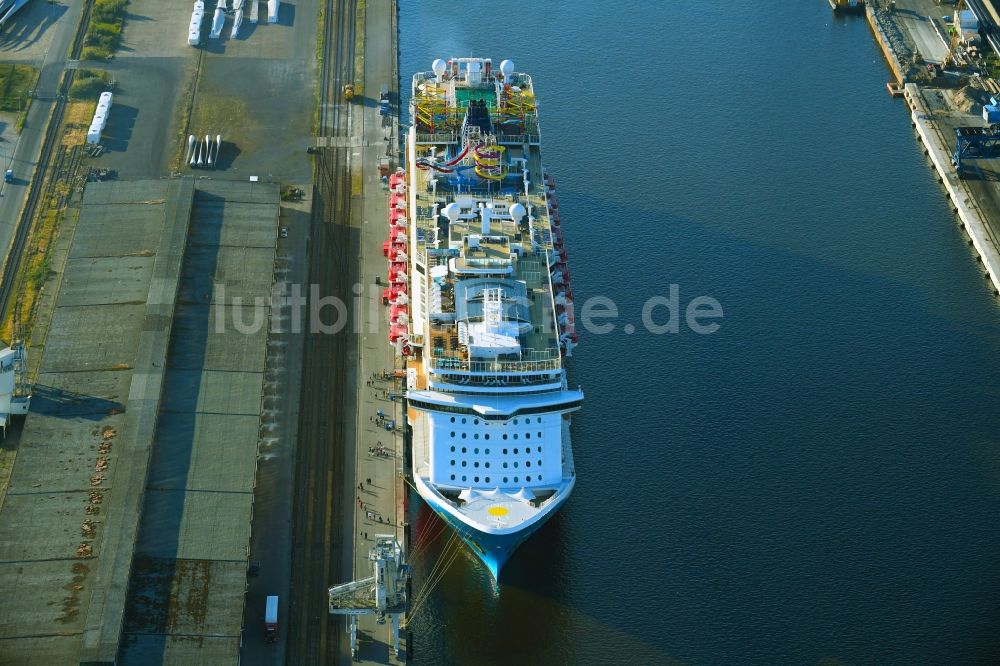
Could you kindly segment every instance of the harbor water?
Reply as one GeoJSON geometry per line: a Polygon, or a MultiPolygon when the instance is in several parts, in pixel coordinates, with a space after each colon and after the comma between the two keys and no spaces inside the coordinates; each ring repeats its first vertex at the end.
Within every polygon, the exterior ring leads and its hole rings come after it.
{"type": "MultiPolygon", "coordinates": [[[[645,3],[572,2],[400,0],[401,70],[405,87],[414,70],[429,70],[432,59],[475,55],[508,58],[535,78],[546,168],[555,176],[577,305],[596,295],[612,299],[620,313],[610,334],[582,333],[572,360],[571,383],[583,385],[587,401],[573,422],[577,488],[565,508],[510,559],[496,591],[480,562],[463,552],[432,589],[424,586],[449,537],[448,530],[414,554],[414,593],[430,590],[411,622],[415,664],[566,664],[611,663],[758,664],[992,664],[1000,659],[1000,310],[910,126],[904,104],[884,93],[888,72],[862,18],[834,16],[822,0],[765,6],[753,1],[645,3]],[[725,311],[717,333],[698,335],[681,321],[678,333],[653,334],[641,322],[643,303],[669,294],[676,284],[681,309],[699,295],[715,298],[725,311]]],[[[413,533],[438,520],[412,495],[413,533]]]]}

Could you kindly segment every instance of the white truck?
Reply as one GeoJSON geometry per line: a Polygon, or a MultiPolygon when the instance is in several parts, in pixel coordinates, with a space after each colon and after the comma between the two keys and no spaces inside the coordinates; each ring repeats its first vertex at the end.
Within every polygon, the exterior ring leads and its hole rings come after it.
{"type": "Polygon", "coordinates": [[[279,629],[278,618],[278,608],[279,596],[268,596],[266,599],[265,616],[264,623],[265,641],[269,643],[277,642],[279,629]]]}

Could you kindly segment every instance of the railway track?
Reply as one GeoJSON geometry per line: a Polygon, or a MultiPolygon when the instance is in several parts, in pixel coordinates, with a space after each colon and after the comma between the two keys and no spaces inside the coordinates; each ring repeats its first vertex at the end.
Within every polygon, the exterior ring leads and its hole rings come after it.
{"type": "MultiPolygon", "coordinates": [[[[347,377],[354,367],[349,361],[354,350],[353,321],[340,334],[308,333],[305,338],[295,476],[292,575],[287,664],[333,664],[344,654],[335,623],[328,614],[326,590],[332,583],[348,579],[352,572],[343,570],[343,552],[353,544],[344,540],[343,519],[354,507],[354,440],[344,431],[354,410],[355,392],[347,377]]],[[[350,182],[346,148],[324,148],[317,153],[309,251],[309,284],[319,286],[321,296],[336,296],[350,304],[358,234],[350,222],[350,182]]],[[[350,107],[343,96],[342,85],[353,81],[356,0],[326,0],[318,132],[321,137],[345,137],[348,133],[350,107]]]]}
{"type": "MultiPolygon", "coordinates": [[[[64,71],[44,135],[37,164],[28,187],[28,194],[17,224],[5,267],[0,282],[0,312],[7,313],[21,264],[22,254],[30,232],[31,225],[42,197],[45,177],[54,151],[59,142],[59,132],[62,126],[69,91],[75,78],[76,70],[69,69],[64,71]]],[[[71,46],[69,59],[79,59],[94,0],[85,0],[79,24],[71,46]]]]}

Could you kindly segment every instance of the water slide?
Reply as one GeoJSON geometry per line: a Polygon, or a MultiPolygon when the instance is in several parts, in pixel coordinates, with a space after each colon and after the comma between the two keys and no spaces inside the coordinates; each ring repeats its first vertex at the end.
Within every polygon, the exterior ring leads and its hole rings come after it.
{"type": "Polygon", "coordinates": [[[423,169],[432,169],[438,172],[445,173],[450,173],[454,170],[453,167],[463,160],[470,150],[470,146],[466,146],[464,150],[456,157],[449,161],[443,164],[438,164],[432,161],[428,158],[421,158],[416,161],[416,167],[423,169]]]}

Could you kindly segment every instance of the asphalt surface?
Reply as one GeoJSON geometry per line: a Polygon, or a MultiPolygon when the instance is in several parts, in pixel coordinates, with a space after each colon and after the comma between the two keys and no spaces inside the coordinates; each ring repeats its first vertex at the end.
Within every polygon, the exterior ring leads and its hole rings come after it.
{"type": "MultiPolygon", "coordinates": [[[[244,632],[240,655],[241,663],[249,666],[286,664],[286,632],[279,630],[279,641],[267,644],[263,628],[263,616],[267,596],[279,595],[279,623],[283,623],[288,611],[290,586],[294,469],[298,422],[304,334],[292,326],[292,307],[284,305],[272,312],[262,402],[261,426],[250,549],[250,559],[258,568],[258,573],[248,578],[244,615],[244,632]]],[[[307,284],[307,267],[302,258],[307,255],[311,199],[281,208],[279,224],[289,230],[288,237],[278,240],[274,276],[282,294],[290,293],[291,285],[307,284]]]]}
{"type": "MultiPolygon", "coordinates": [[[[382,84],[389,84],[392,100],[398,100],[395,66],[395,56],[394,3],[384,0],[367,4],[364,49],[364,101],[353,108],[351,162],[352,186],[352,209],[360,226],[359,275],[366,294],[375,294],[377,298],[366,298],[365,319],[359,333],[359,351],[357,373],[362,385],[371,378],[371,385],[358,386],[356,418],[357,447],[355,477],[364,484],[359,492],[363,505],[354,507],[352,523],[344,526],[345,540],[353,540],[351,567],[354,579],[372,575],[368,554],[375,534],[393,534],[404,544],[404,488],[402,478],[404,448],[400,428],[404,420],[401,402],[388,399],[401,393],[401,380],[387,381],[379,378],[384,371],[393,370],[398,361],[388,341],[388,311],[377,302],[381,289],[375,280],[386,281],[388,263],[382,252],[382,243],[389,238],[387,192],[381,188],[377,169],[378,159],[389,154],[394,169],[400,157],[392,152],[398,144],[398,126],[394,107],[391,117],[382,118],[377,111],[377,98],[382,84]],[[396,432],[389,432],[377,416],[380,412],[397,425],[396,432]],[[385,456],[373,455],[368,451],[379,444],[388,452],[385,456]]],[[[361,663],[384,664],[404,663],[392,651],[391,623],[377,624],[373,616],[365,616],[358,621],[358,658],[361,663]]],[[[348,663],[351,654],[346,650],[341,650],[341,663],[348,663]]],[[[405,654],[405,635],[400,645],[405,654]]]]}
{"type": "MultiPolygon", "coordinates": [[[[66,57],[78,25],[83,3],[77,3],[69,7],[54,7],[50,9],[52,17],[44,30],[51,34],[46,37],[49,47],[39,59],[23,61],[40,68],[39,79],[35,89],[36,98],[32,101],[19,137],[4,164],[0,165],[3,171],[14,169],[14,183],[5,183],[0,179],[0,247],[5,258],[9,251],[27,194],[30,181],[37,164],[48,120],[53,109],[60,80],[66,65],[66,57]]],[[[11,24],[0,38],[0,58],[6,58],[9,54],[30,46],[24,42],[39,41],[39,35],[31,31],[21,33],[16,30],[18,24],[11,24]]]]}
{"type": "Polygon", "coordinates": [[[933,17],[897,12],[897,18],[913,40],[917,51],[922,55],[925,61],[939,64],[945,60],[949,50],[949,45],[942,40],[932,23],[933,17]]]}
{"type": "MultiPolygon", "coordinates": [[[[351,333],[355,324],[348,310],[348,325],[335,335],[311,329],[305,338],[295,477],[291,597],[288,631],[287,664],[330,664],[340,649],[341,636],[328,612],[326,590],[331,583],[342,579],[343,571],[337,554],[349,546],[334,527],[354,498],[346,489],[355,487],[353,433],[348,415],[354,413],[353,396],[356,378],[348,369],[357,349],[351,333]]],[[[324,297],[332,296],[347,304],[351,302],[350,286],[356,282],[357,230],[352,228],[349,197],[339,195],[347,190],[346,149],[326,150],[317,155],[313,213],[310,226],[309,283],[324,297]]],[[[347,132],[347,106],[342,93],[342,83],[352,76],[354,44],[355,4],[352,0],[327,0],[323,67],[320,84],[320,133],[344,136],[347,132]]],[[[308,309],[313,309],[316,300],[310,297],[308,309]]]]}

